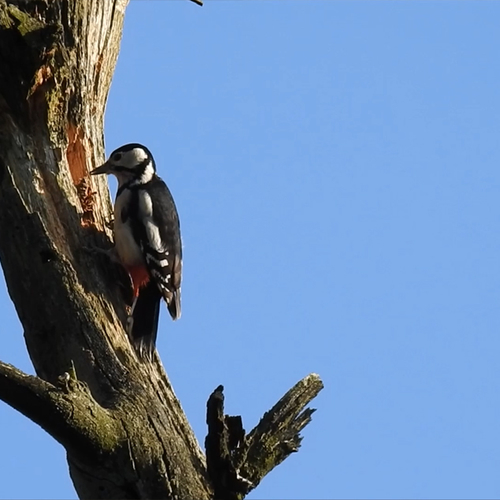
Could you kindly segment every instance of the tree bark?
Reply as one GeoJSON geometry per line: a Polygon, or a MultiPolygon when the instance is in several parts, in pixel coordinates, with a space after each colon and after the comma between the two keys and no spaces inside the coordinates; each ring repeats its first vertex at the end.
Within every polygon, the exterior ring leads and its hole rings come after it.
{"type": "MultiPolygon", "coordinates": [[[[138,359],[123,330],[131,286],[124,271],[82,249],[93,246],[110,247],[112,210],[106,180],[89,176],[89,171],[103,161],[103,119],[106,101],[117,57],[127,0],[0,0],[0,258],[9,292],[23,326],[26,345],[38,377],[30,377],[11,366],[0,362],[0,398],[39,424],[65,447],[72,479],[80,498],[212,498],[219,476],[209,467],[156,354],[151,363],[138,359]]],[[[259,433],[258,428],[232,445],[226,463],[232,473],[242,477],[245,488],[216,490],[224,496],[232,494],[241,499],[260,479],[300,444],[299,431],[309,421],[311,410],[301,411],[323,386],[315,375],[301,381],[310,389],[302,399],[294,397],[285,419],[281,407],[270,411],[282,417],[283,426],[259,433]],[[286,442],[293,443],[281,453],[274,451],[286,442]],[[271,443],[269,450],[261,443],[271,443]]],[[[210,457],[217,455],[211,448],[210,457]]]]}

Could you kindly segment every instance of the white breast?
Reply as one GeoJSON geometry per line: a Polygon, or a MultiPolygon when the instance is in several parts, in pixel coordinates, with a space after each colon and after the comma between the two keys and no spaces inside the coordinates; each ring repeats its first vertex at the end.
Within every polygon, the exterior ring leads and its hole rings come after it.
{"type": "Polygon", "coordinates": [[[131,266],[144,265],[144,261],[141,250],[138,244],[135,242],[130,225],[130,217],[124,223],[122,220],[122,213],[123,207],[127,205],[131,194],[129,190],[125,189],[116,200],[114,210],[115,217],[114,224],[114,229],[115,247],[122,264],[126,266],[131,266]]]}

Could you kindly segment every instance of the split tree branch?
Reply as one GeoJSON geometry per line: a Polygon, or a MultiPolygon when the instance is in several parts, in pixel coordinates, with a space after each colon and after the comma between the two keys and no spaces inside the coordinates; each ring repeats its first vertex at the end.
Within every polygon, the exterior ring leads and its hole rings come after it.
{"type": "Polygon", "coordinates": [[[250,491],[255,488],[270,471],[282,462],[292,453],[298,451],[302,438],[300,431],[308,424],[315,409],[305,408],[324,386],[318,374],[310,374],[300,381],[285,394],[272,409],[265,413],[259,424],[245,437],[240,417],[231,417],[224,414],[224,405],[223,387],[219,386],[211,395],[207,404],[207,418],[208,432],[205,443],[207,459],[207,467],[217,500],[240,500],[250,491]]]}

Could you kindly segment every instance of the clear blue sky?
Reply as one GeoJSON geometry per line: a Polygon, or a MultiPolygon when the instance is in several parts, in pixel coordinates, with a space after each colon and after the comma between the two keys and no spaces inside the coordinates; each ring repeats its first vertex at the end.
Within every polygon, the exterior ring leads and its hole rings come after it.
{"type": "MultiPolygon", "coordinates": [[[[203,9],[187,1],[131,1],[127,12],[123,43],[106,115],[106,152],[128,142],[143,142],[154,152],[160,173],[173,191],[181,217],[185,255],[182,319],[174,325],[162,311],[158,348],[176,391],[200,441],[205,438],[205,399],[218,384],[225,384],[228,413],[242,414],[248,430],[293,383],[312,371],[321,374],[326,387],[312,405],[319,409],[304,433],[303,448],[270,474],[250,498],[498,498],[500,494],[500,212],[500,58],[500,2],[223,1],[207,0],[203,9]]],[[[76,496],[67,473],[64,450],[39,428],[1,403],[0,498],[70,498],[76,496]]],[[[1,358],[32,373],[16,314],[2,286],[1,358]]]]}

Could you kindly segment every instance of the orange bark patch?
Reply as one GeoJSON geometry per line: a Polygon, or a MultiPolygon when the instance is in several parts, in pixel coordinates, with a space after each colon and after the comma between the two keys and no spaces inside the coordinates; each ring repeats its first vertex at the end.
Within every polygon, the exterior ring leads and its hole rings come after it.
{"type": "Polygon", "coordinates": [[[52,48],[40,55],[43,62],[35,72],[32,81],[30,89],[27,96],[28,100],[32,96],[39,90],[46,91],[48,87],[53,85],[54,75],[53,66],[54,68],[56,48],[52,48]]]}
{"type": "Polygon", "coordinates": [[[86,161],[86,150],[84,144],[84,135],[81,128],[69,123],[67,128],[68,146],[66,152],[67,161],[72,178],[77,190],[83,212],[81,222],[84,227],[92,226],[95,222],[93,209],[96,193],[91,189],[87,174],[86,161]]]}
{"type": "Polygon", "coordinates": [[[86,151],[83,143],[84,139],[84,135],[81,128],[69,123],[67,131],[68,145],[66,153],[68,164],[73,181],[75,185],[79,184],[82,178],[86,177],[87,173],[86,164],[86,151]]]}
{"type": "Polygon", "coordinates": [[[76,185],[77,190],[81,204],[83,212],[81,223],[83,227],[87,227],[93,225],[95,221],[94,216],[93,210],[95,199],[96,192],[92,190],[89,180],[85,178],[82,178],[79,184],[76,185]]]}

